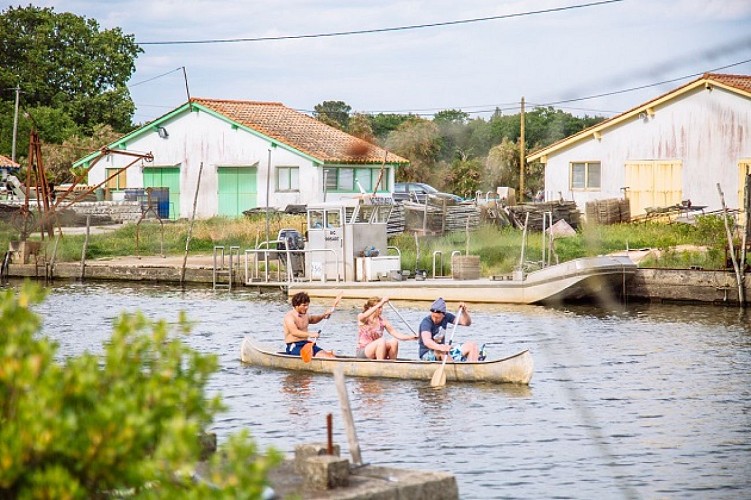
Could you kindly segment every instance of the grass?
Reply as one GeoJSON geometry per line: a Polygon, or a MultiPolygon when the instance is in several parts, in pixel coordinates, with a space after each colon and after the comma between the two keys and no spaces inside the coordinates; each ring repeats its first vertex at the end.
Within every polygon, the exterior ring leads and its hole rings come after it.
{"type": "MultiPolygon", "coordinates": [[[[645,262],[641,266],[687,268],[694,266],[710,269],[725,268],[725,243],[724,228],[721,218],[708,216],[700,219],[695,226],[675,224],[669,225],[653,223],[649,224],[589,225],[583,226],[574,237],[555,239],[554,254],[560,262],[580,257],[606,254],[627,249],[652,248],[662,250],[660,258],[645,262]],[[680,245],[693,245],[707,250],[674,250],[680,245]]],[[[509,274],[519,265],[523,233],[517,229],[482,226],[467,235],[463,232],[452,233],[442,237],[403,235],[392,238],[388,244],[401,249],[403,269],[424,269],[432,272],[434,252],[442,252],[445,275],[450,272],[451,253],[455,251],[481,256],[481,275],[509,274]]],[[[184,253],[189,226],[188,222],[166,222],[162,225],[152,221],[144,221],[140,225],[126,224],[111,232],[90,235],[86,259],[138,255],[160,255],[163,249],[165,255],[180,255],[184,253]]],[[[189,252],[211,254],[215,245],[236,245],[243,249],[252,248],[266,239],[266,218],[262,215],[254,218],[234,218],[216,217],[195,222],[189,252]]],[[[55,261],[80,261],[84,235],[63,235],[58,244],[55,261]]],[[[304,234],[305,216],[276,215],[269,218],[269,237],[274,239],[281,228],[294,228],[304,234]]],[[[542,234],[533,232],[528,235],[525,262],[542,261],[542,234]]],[[[0,223],[0,244],[7,248],[10,240],[17,237],[9,225],[0,223]]],[[[46,239],[44,249],[49,260],[52,256],[55,239],[46,239]]],[[[38,233],[31,239],[39,239],[38,233]]]]}

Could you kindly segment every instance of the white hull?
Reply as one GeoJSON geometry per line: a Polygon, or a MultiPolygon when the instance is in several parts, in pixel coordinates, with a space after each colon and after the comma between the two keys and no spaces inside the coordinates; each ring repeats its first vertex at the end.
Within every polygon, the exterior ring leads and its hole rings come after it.
{"type": "Polygon", "coordinates": [[[342,293],[344,298],[355,299],[364,299],[374,296],[387,296],[391,299],[431,301],[440,296],[449,301],[462,301],[478,303],[499,303],[522,304],[549,303],[571,300],[609,300],[625,292],[626,285],[638,268],[628,256],[599,256],[576,259],[529,273],[523,280],[494,280],[488,279],[468,280],[438,279],[397,281],[347,282],[293,282],[288,284],[288,294],[293,295],[300,291],[306,291],[311,297],[330,298],[342,293]]]}

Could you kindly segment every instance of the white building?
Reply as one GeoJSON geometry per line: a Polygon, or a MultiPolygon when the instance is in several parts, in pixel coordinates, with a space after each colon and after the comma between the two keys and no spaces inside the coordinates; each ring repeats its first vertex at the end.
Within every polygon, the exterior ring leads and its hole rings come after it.
{"type": "Polygon", "coordinates": [[[620,197],[626,192],[630,202],[632,215],[644,214],[646,207],[667,207],[690,199],[693,205],[706,206],[708,211],[722,208],[716,184],[722,187],[728,208],[743,208],[743,180],[751,165],[751,75],[706,74],[696,80],[538,151],[528,157],[530,163],[537,161],[545,164],[545,198],[574,200],[583,212],[587,201],[620,197]]]}
{"type": "Polygon", "coordinates": [[[268,206],[283,210],[288,206],[335,200],[365,191],[371,193],[378,182],[377,193],[388,195],[393,188],[395,169],[409,162],[405,159],[278,103],[192,98],[189,102],[76,162],[73,166],[88,168],[88,185],[104,184],[115,199],[122,198],[128,189],[153,187],[169,189],[169,218],[189,218],[198,186],[196,216],[205,218],[217,215],[236,216],[249,209],[268,206]],[[153,162],[111,152],[153,153],[153,162]]]}

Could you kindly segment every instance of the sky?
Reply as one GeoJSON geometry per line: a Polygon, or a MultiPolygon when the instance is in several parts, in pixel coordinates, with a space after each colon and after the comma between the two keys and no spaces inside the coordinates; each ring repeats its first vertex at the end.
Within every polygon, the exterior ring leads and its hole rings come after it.
{"type": "Polygon", "coordinates": [[[158,118],[193,97],[279,102],[306,113],[324,101],[343,101],[358,113],[416,113],[428,118],[440,110],[459,109],[486,120],[497,107],[505,114],[518,114],[522,96],[528,109],[549,105],[576,115],[614,116],[690,81],[706,71],[751,75],[751,0],[429,0],[282,0],[26,0],[4,6],[33,5],[95,19],[102,29],[117,27],[143,45],[129,87],[137,109],[133,122],[142,123],[158,118]],[[262,38],[282,39],[191,44],[161,42],[254,39],[262,38]],[[304,36],[370,30],[384,31],[336,36],[304,36]],[[418,29],[392,29],[422,25],[418,29]]]}

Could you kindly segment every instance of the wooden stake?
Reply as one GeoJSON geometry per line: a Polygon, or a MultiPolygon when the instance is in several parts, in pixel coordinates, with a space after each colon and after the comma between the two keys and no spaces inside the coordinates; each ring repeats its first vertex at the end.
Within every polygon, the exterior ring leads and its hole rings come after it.
{"type": "Polygon", "coordinates": [[[353,416],[349,401],[342,366],[336,366],[334,370],[334,378],[341,405],[344,422],[349,444],[350,452],[352,459],[353,465],[358,466],[363,465],[361,456],[359,442],[357,438],[353,416]]]}
{"type": "Polygon", "coordinates": [[[197,203],[203,166],[203,161],[200,164],[196,188],[194,199],[192,215],[187,237],[184,256],[182,265],[180,281],[180,285],[184,286],[185,275],[190,242],[192,237],[192,232],[195,219],[197,203]]]}

